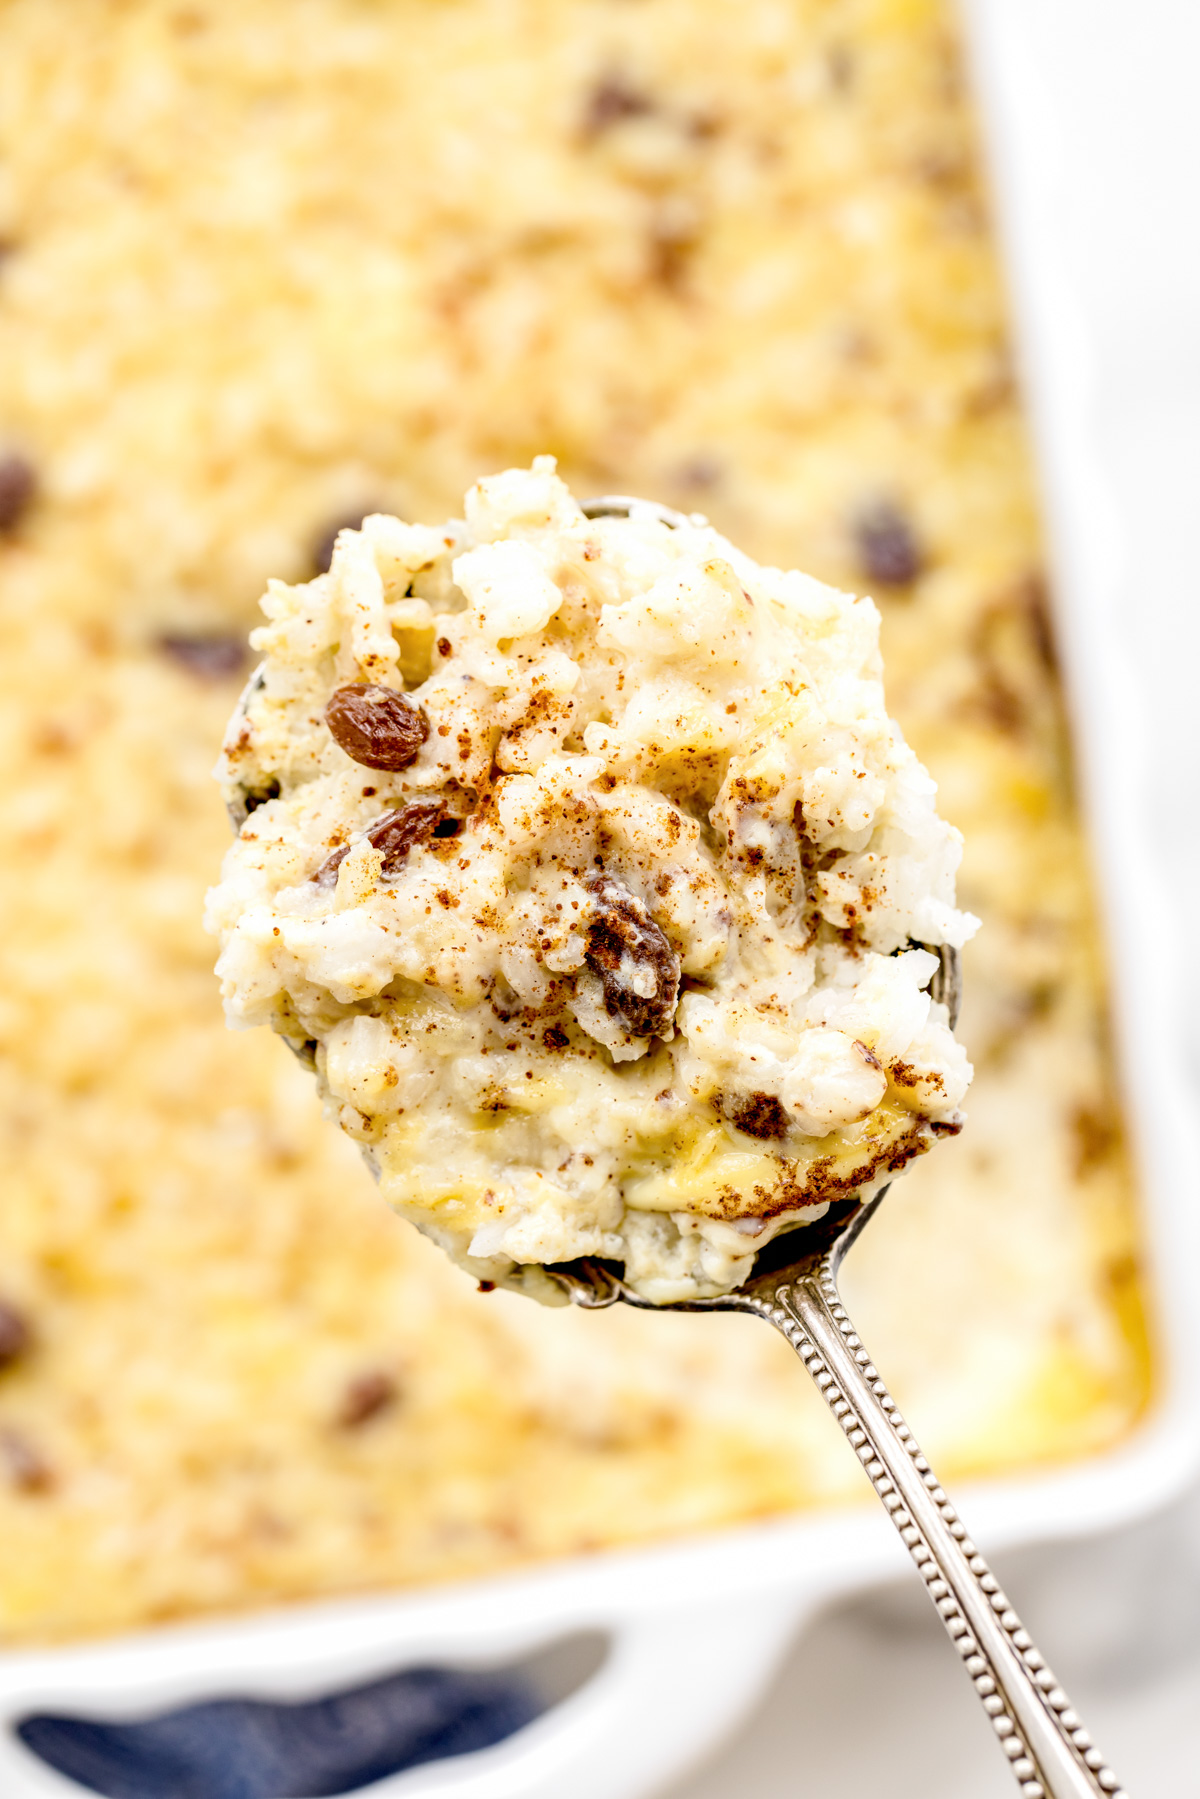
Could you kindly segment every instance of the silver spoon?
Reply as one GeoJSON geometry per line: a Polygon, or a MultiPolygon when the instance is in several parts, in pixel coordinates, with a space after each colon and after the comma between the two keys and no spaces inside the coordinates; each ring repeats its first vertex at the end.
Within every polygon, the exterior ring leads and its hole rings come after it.
{"type": "MultiPolygon", "coordinates": [[[[624,1285],[620,1266],[585,1259],[547,1269],[577,1305],[591,1309],[622,1303],[655,1310],[746,1312],[767,1320],[790,1342],[838,1420],[911,1555],[996,1731],[1024,1799],[1127,1799],[960,1520],[870,1359],[838,1295],[837,1276],[843,1257],[882,1203],[886,1187],[864,1203],[853,1199],[833,1204],[821,1220],[779,1237],[757,1257],[753,1274],[735,1293],[657,1308],[624,1285]]],[[[961,987],[958,952],[942,948],[929,991],[956,1023],[961,987]]],[[[588,517],[621,516],[645,509],[674,529],[691,521],[678,513],[619,495],[584,502],[588,517]]]]}
{"type": "MultiPolygon", "coordinates": [[[[596,1310],[619,1302],[650,1310],[748,1312],[771,1323],[792,1345],[837,1419],[910,1553],[984,1706],[1025,1799],[1128,1799],[965,1529],[870,1359],[839,1298],[836,1281],[842,1260],[883,1200],[886,1187],[865,1202],[852,1199],[834,1203],[819,1221],[779,1236],[757,1256],[753,1273],[736,1292],[658,1307],[625,1286],[621,1264],[585,1259],[546,1267],[574,1304],[596,1310]]],[[[667,508],[622,496],[607,496],[582,503],[588,518],[646,513],[673,529],[693,521],[667,508]]],[[[942,947],[929,990],[956,1022],[960,993],[958,953],[942,947]]],[[[230,809],[235,830],[262,796],[246,791],[230,809]]],[[[241,715],[263,681],[261,668],[252,675],[239,705],[241,715]]],[[[313,1045],[289,1044],[307,1066],[314,1067],[313,1045]]]]}

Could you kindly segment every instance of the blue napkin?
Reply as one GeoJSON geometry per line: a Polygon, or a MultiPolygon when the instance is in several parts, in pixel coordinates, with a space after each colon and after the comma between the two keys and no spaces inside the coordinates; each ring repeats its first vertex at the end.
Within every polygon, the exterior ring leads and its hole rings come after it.
{"type": "Polygon", "coordinates": [[[496,1744],[529,1722],[545,1708],[527,1678],[517,1670],[467,1671],[431,1667],[409,1669],[372,1683],[312,1701],[292,1703],[233,1698],[194,1704],[144,1719],[113,1722],[48,1714],[25,1717],[16,1733],[27,1748],[60,1773],[108,1799],[309,1799],[346,1793],[404,1769],[496,1744]]]}

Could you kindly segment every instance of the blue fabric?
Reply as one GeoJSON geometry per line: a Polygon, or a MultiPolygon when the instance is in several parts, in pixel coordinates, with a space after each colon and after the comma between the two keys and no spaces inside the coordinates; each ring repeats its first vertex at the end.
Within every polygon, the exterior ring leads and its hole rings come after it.
{"type": "Polygon", "coordinates": [[[142,1720],[112,1722],[51,1715],[28,1716],[16,1728],[26,1747],[57,1771],[109,1799],[311,1799],[347,1793],[399,1770],[496,1744],[529,1722],[543,1709],[525,1676],[509,1671],[459,1671],[431,1667],[407,1670],[376,1682],[310,1702],[284,1703],[245,1699],[225,1699],[192,1705],[142,1720]]]}

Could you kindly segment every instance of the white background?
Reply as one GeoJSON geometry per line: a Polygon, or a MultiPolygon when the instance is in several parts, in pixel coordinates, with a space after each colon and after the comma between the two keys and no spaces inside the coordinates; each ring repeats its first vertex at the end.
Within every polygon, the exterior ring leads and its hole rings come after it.
{"type": "MultiPolygon", "coordinates": [[[[1099,360],[1099,450],[1127,546],[1128,669],[1153,737],[1155,783],[1148,800],[1155,837],[1169,843],[1190,929],[1200,893],[1200,0],[988,0],[1015,14],[1044,88],[1054,97],[1073,202],[1060,224],[1076,298],[1083,305],[1099,360]]],[[[1016,1790],[986,1721],[926,1599],[913,1583],[842,1606],[806,1629],[766,1700],[735,1741],[701,1772],[671,1789],[670,1799],[1007,1799],[1016,1790]]],[[[1200,1794],[1200,1498],[1198,1491],[1160,1518],[1102,1540],[994,1557],[1001,1580],[1133,1799],[1193,1799],[1200,1794]]],[[[1200,1024],[1191,1028],[1186,1051],[1200,1111],[1200,1024]]],[[[1184,970],[1191,1017],[1200,1013],[1200,964],[1184,970]]]]}

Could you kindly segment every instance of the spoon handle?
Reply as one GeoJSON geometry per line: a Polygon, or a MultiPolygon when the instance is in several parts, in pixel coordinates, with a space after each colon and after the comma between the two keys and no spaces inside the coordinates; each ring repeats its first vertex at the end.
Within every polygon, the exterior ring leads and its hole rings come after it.
{"type": "Polygon", "coordinates": [[[930,1595],[991,1719],[1024,1799],[1127,1799],[963,1526],[862,1345],[838,1296],[831,1256],[808,1272],[790,1275],[755,1307],[786,1336],[804,1363],[851,1443],[926,1583],[930,1595]]]}

